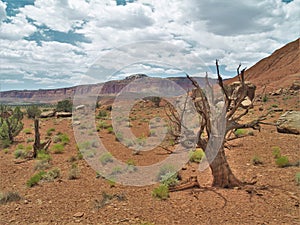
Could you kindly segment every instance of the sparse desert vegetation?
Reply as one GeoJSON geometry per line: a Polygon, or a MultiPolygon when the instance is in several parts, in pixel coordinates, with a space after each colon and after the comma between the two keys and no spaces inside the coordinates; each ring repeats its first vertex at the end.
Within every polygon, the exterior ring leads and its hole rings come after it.
{"type": "MultiPolygon", "coordinates": [[[[162,124],[170,119],[166,113],[167,102],[164,98],[137,99],[127,119],[116,118],[117,127],[113,126],[111,96],[101,96],[95,110],[95,128],[85,122],[87,106],[81,107],[82,113],[72,120],[68,117],[37,118],[45,109],[39,106],[2,108],[0,160],[0,223],[12,223],[21,221],[26,224],[37,223],[52,223],[63,224],[67,223],[96,224],[101,220],[105,224],[198,224],[274,224],[279,223],[296,224],[299,219],[299,188],[300,182],[298,145],[300,135],[294,134],[279,133],[275,124],[281,115],[290,110],[297,110],[298,97],[286,88],[285,94],[276,95],[265,93],[259,96],[243,116],[245,108],[236,109],[237,117],[241,116],[244,125],[264,114],[270,113],[259,128],[250,131],[246,125],[232,130],[229,142],[223,143],[225,162],[230,165],[229,169],[240,182],[231,186],[221,183],[212,188],[217,174],[225,175],[221,172],[212,175],[212,168],[202,168],[210,154],[198,142],[196,147],[190,147],[188,140],[181,143],[186,146],[187,160],[178,170],[173,163],[166,163],[159,167],[152,184],[144,186],[130,186],[118,182],[118,176],[131,176],[135,179],[144,179],[137,176],[141,168],[162,162],[170,156],[177,156],[176,148],[183,139],[173,135],[174,128],[170,123],[162,124]],[[147,151],[142,151],[149,141],[163,136],[162,143],[147,151]],[[91,164],[82,159],[87,159],[109,169],[106,176],[103,171],[96,172],[91,164]],[[76,142],[73,126],[77,126],[84,138],[76,142]],[[132,139],[118,126],[125,126],[136,136],[132,139]],[[104,146],[108,152],[98,152],[97,149],[104,146]],[[14,126],[9,129],[6,124],[13,120],[14,126]],[[35,157],[32,151],[38,147],[35,157]],[[117,160],[123,164],[117,165],[117,160]]],[[[70,112],[73,107],[72,102],[68,99],[55,104],[51,109],[70,112]]],[[[208,137],[210,128],[206,127],[200,135],[202,140],[208,137]]],[[[199,123],[192,128],[198,128],[199,123]]]]}

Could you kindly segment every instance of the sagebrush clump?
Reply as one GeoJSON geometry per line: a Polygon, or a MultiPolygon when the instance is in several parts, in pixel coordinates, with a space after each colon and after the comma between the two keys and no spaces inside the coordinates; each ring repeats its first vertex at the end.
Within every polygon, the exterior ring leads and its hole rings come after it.
{"type": "Polygon", "coordinates": [[[0,193],[0,204],[5,204],[11,202],[13,202],[21,200],[21,197],[18,192],[17,192],[9,191],[11,192],[0,193]]]}
{"type": "Polygon", "coordinates": [[[74,163],[73,163],[69,171],[68,178],[70,180],[78,179],[79,177],[80,169],[79,171],[78,164],[74,163]]]}
{"type": "Polygon", "coordinates": [[[191,162],[195,162],[200,163],[201,161],[205,156],[205,154],[203,150],[199,148],[194,151],[191,151],[190,154],[190,160],[191,162]]]}
{"type": "Polygon", "coordinates": [[[152,191],[152,196],[158,198],[162,200],[166,200],[169,196],[169,190],[167,186],[163,184],[162,184],[156,188],[152,191]]]}
{"type": "Polygon", "coordinates": [[[107,152],[108,153],[103,153],[100,157],[100,159],[99,159],[102,164],[105,165],[110,162],[113,162],[113,158],[111,153],[107,152]]]}

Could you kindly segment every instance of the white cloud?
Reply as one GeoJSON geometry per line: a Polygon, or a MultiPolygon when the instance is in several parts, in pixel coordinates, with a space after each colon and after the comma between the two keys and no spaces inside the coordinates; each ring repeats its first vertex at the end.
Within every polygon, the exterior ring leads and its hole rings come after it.
{"type": "Polygon", "coordinates": [[[20,84],[25,82],[20,80],[5,79],[4,80],[0,80],[2,82],[0,83],[9,84],[20,84]]]}
{"type": "Polygon", "coordinates": [[[11,18],[12,21],[9,23],[2,23],[0,27],[0,39],[18,40],[30,35],[36,31],[36,27],[28,23],[24,15],[19,14],[16,16],[11,18]]]}
{"type": "Polygon", "coordinates": [[[6,19],[6,15],[7,17],[6,12],[6,4],[4,2],[0,1],[0,26],[2,21],[2,20],[6,19]]]}
{"type": "MultiPolygon", "coordinates": [[[[139,72],[176,74],[179,68],[192,74],[203,75],[209,66],[213,66],[215,59],[219,59],[221,64],[234,74],[238,64],[249,67],[278,48],[300,36],[299,30],[300,24],[300,0],[295,0],[288,4],[283,3],[279,0],[248,0],[242,1],[234,0],[230,2],[211,0],[204,1],[192,0],[171,0],[167,1],[153,0],[142,0],[122,6],[116,6],[115,1],[105,0],[101,1],[69,0],[36,0],[34,5],[28,5],[19,9],[20,13],[10,18],[13,22],[0,24],[0,68],[2,73],[9,74],[18,74],[21,79],[43,85],[54,86],[60,82],[71,86],[77,84],[79,80],[86,82],[95,82],[103,80],[115,71],[126,68],[119,77],[139,72]],[[90,43],[78,42],[76,46],[51,40],[38,45],[33,41],[27,41],[22,38],[32,34],[37,30],[35,26],[28,22],[26,18],[34,19],[36,25],[45,25],[51,29],[63,32],[73,31],[83,35],[91,41],[90,43]],[[166,65],[166,68],[145,66],[145,61],[153,61],[166,65]],[[94,63],[98,63],[99,69],[93,69],[88,75],[88,67],[94,63]],[[138,62],[140,67],[128,66],[138,62]],[[85,55],[76,54],[82,51],[85,55]]],[[[0,1],[0,21],[6,17],[5,9],[6,5],[0,1]]]]}
{"type": "Polygon", "coordinates": [[[89,5],[86,1],[82,0],[74,0],[70,1],[64,0],[46,0],[48,1],[40,0],[36,0],[34,5],[28,5],[21,9],[20,8],[21,13],[34,20],[37,25],[45,25],[54,30],[63,32],[67,32],[72,29],[72,27],[78,24],[82,20],[88,17],[89,5]]]}

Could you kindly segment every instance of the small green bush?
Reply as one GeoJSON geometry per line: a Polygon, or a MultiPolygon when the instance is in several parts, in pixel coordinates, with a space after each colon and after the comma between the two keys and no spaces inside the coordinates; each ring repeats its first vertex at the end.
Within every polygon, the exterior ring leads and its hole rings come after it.
{"type": "Polygon", "coordinates": [[[38,182],[42,179],[43,175],[47,174],[46,173],[45,171],[41,171],[35,174],[28,180],[26,184],[28,187],[32,187],[38,184],[38,182]]]}
{"type": "Polygon", "coordinates": [[[54,145],[53,144],[52,151],[54,154],[62,154],[64,151],[64,145],[59,143],[54,145]]]}
{"type": "Polygon", "coordinates": [[[46,152],[43,150],[39,151],[38,151],[37,155],[37,159],[40,160],[44,160],[49,162],[51,160],[51,156],[46,152]]]}
{"type": "Polygon", "coordinates": [[[111,188],[116,186],[116,182],[114,178],[110,178],[106,180],[108,181],[110,188],[111,186],[111,188]]]}
{"type": "Polygon", "coordinates": [[[259,158],[261,157],[255,156],[252,158],[252,164],[254,165],[258,165],[263,164],[262,160],[259,158]]]}
{"type": "Polygon", "coordinates": [[[122,172],[122,167],[118,166],[115,166],[112,171],[111,175],[121,174],[122,172]]]}
{"type": "Polygon", "coordinates": [[[275,159],[277,159],[281,157],[280,147],[276,146],[275,146],[271,149],[273,149],[273,155],[275,159]]]}
{"type": "Polygon", "coordinates": [[[176,174],[177,172],[174,166],[169,164],[165,164],[167,165],[164,165],[161,167],[159,172],[157,176],[157,181],[159,181],[160,182],[165,175],[168,174],[176,174]]]}
{"type": "Polygon", "coordinates": [[[169,172],[171,173],[166,173],[165,175],[161,176],[161,178],[160,183],[167,186],[168,187],[173,187],[177,185],[179,181],[178,178],[178,174],[176,173],[169,172]]]}
{"type": "Polygon", "coordinates": [[[108,113],[107,115],[107,111],[103,110],[100,110],[97,117],[99,118],[103,118],[107,117],[108,113]]]}
{"type": "Polygon", "coordinates": [[[263,102],[267,102],[268,100],[268,96],[266,95],[264,95],[262,99],[263,102]]]}
{"type": "Polygon", "coordinates": [[[61,141],[60,137],[57,135],[55,135],[52,139],[54,143],[57,143],[61,141]]]}
{"type": "Polygon", "coordinates": [[[124,143],[126,147],[129,147],[134,146],[134,142],[130,139],[126,139],[128,138],[124,139],[124,143]]]}
{"type": "Polygon", "coordinates": [[[6,192],[4,193],[0,193],[0,204],[5,204],[11,202],[13,202],[21,200],[21,198],[18,192],[6,192]]]}
{"type": "Polygon", "coordinates": [[[17,149],[16,151],[15,149],[14,155],[16,159],[21,158],[22,158],[22,159],[27,157],[28,153],[28,152],[22,149],[17,149]]]}
{"type": "Polygon", "coordinates": [[[115,136],[117,137],[115,137],[116,141],[122,141],[123,139],[123,134],[120,132],[116,132],[115,136]]]}
{"type": "Polygon", "coordinates": [[[22,131],[26,134],[32,134],[32,130],[30,128],[26,128],[22,131]]]}
{"type": "Polygon", "coordinates": [[[66,134],[60,134],[59,137],[62,144],[65,145],[69,143],[70,141],[70,139],[68,135],[66,134]]]}
{"type": "Polygon", "coordinates": [[[112,128],[111,126],[107,128],[108,133],[110,134],[114,132],[113,130],[113,126],[112,128]]]}
{"type": "Polygon", "coordinates": [[[24,145],[20,144],[18,146],[17,144],[17,149],[24,149],[25,148],[24,145]]]}
{"type": "Polygon", "coordinates": [[[137,142],[135,143],[141,146],[144,146],[146,143],[146,138],[143,134],[142,136],[138,137],[135,142],[137,142]]]}
{"type": "Polygon", "coordinates": [[[42,176],[42,180],[45,181],[51,182],[52,181],[60,177],[60,169],[58,168],[53,168],[53,169],[49,171],[42,176]]]}
{"type": "Polygon", "coordinates": [[[34,167],[34,170],[38,171],[45,170],[50,168],[50,165],[48,160],[37,160],[34,167]]]}
{"type": "Polygon", "coordinates": [[[110,162],[113,162],[113,158],[111,153],[107,152],[108,153],[103,153],[100,157],[100,162],[104,165],[105,165],[110,162]]]}
{"type": "Polygon", "coordinates": [[[48,135],[46,136],[52,136],[52,135],[55,130],[55,128],[50,128],[48,129],[46,134],[48,135]]]}
{"type": "Polygon", "coordinates": [[[77,147],[78,147],[78,151],[80,149],[82,151],[86,150],[91,149],[92,145],[93,144],[89,141],[87,141],[79,143],[77,147]]]}
{"type": "Polygon", "coordinates": [[[127,165],[126,171],[130,173],[137,171],[139,169],[137,169],[135,161],[133,159],[129,159],[129,161],[128,159],[126,163],[127,165]]]}
{"type": "Polygon", "coordinates": [[[79,178],[79,174],[80,172],[77,164],[75,163],[73,163],[69,171],[68,178],[70,180],[78,179],[79,178]]]}
{"type": "Polygon", "coordinates": [[[27,141],[25,142],[30,143],[34,142],[34,138],[27,138],[27,141]]]}
{"type": "Polygon", "coordinates": [[[157,135],[156,134],[155,130],[150,130],[149,135],[149,136],[153,137],[157,135]]]}
{"type": "Polygon", "coordinates": [[[128,159],[126,162],[127,166],[128,165],[136,166],[136,162],[132,159],[128,159]]]}
{"type": "Polygon", "coordinates": [[[0,147],[2,148],[6,148],[10,147],[11,143],[12,142],[8,139],[3,139],[1,140],[0,141],[0,147]]]}
{"type": "Polygon", "coordinates": [[[152,196],[158,198],[162,200],[166,200],[169,196],[169,190],[167,186],[163,184],[161,184],[161,185],[154,189],[152,193],[152,196]]]}
{"type": "Polygon", "coordinates": [[[191,151],[190,154],[190,161],[193,162],[200,163],[201,161],[205,156],[205,154],[203,150],[199,148],[194,151],[191,151]]]}
{"type": "Polygon", "coordinates": [[[142,222],[138,225],[154,225],[154,223],[148,222],[142,222]]]}
{"type": "Polygon", "coordinates": [[[295,180],[297,185],[300,186],[300,172],[297,172],[295,176],[295,180]]]}
{"type": "Polygon", "coordinates": [[[97,126],[98,128],[102,129],[106,129],[111,126],[109,125],[104,121],[103,120],[99,121],[99,122],[97,126]]]}
{"type": "Polygon", "coordinates": [[[239,136],[243,136],[247,134],[249,132],[247,130],[243,129],[236,129],[234,132],[235,135],[239,137],[239,136]]]}
{"type": "Polygon", "coordinates": [[[83,156],[81,152],[79,151],[78,150],[77,155],[78,160],[82,160],[83,158],[83,156]]]}
{"type": "Polygon", "coordinates": [[[281,157],[277,158],[275,162],[278,167],[285,167],[289,166],[289,161],[287,156],[279,156],[281,157]]]}

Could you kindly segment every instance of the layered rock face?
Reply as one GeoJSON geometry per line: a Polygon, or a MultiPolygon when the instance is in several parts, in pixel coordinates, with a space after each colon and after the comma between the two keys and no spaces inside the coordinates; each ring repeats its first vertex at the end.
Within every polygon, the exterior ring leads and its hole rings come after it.
{"type": "MultiPolygon", "coordinates": [[[[102,95],[115,95],[119,93],[122,89],[135,80],[143,78],[147,78],[147,76],[143,74],[137,74],[127,77],[122,80],[113,80],[102,84],[98,84],[84,85],[67,88],[39,90],[16,90],[10,91],[0,92],[0,102],[9,102],[13,103],[15,102],[56,103],[61,100],[68,98],[73,98],[74,94],[83,95],[91,95],[95,96],[102,95]]],[[[172,78],[160,79],[153,78],[153,84],[159,80],[159,85],[163,87],[169,87],[168,81],[173,81],[182,88],[186,90],[192,89],[193,87],[190,81],[185,77],[176,77],[172,78]]],[[[149,83],[137,88],[132,87],[132,91],[134,92],[138,91],[138,88],[151,88],[151,81],[149,83]]],[[[203,78],[198,78],[196,79],[201,86],[205,83],[203,78]]],[[[214,80],[210,79],[210,82],[214,83],[214,80]]]]}

